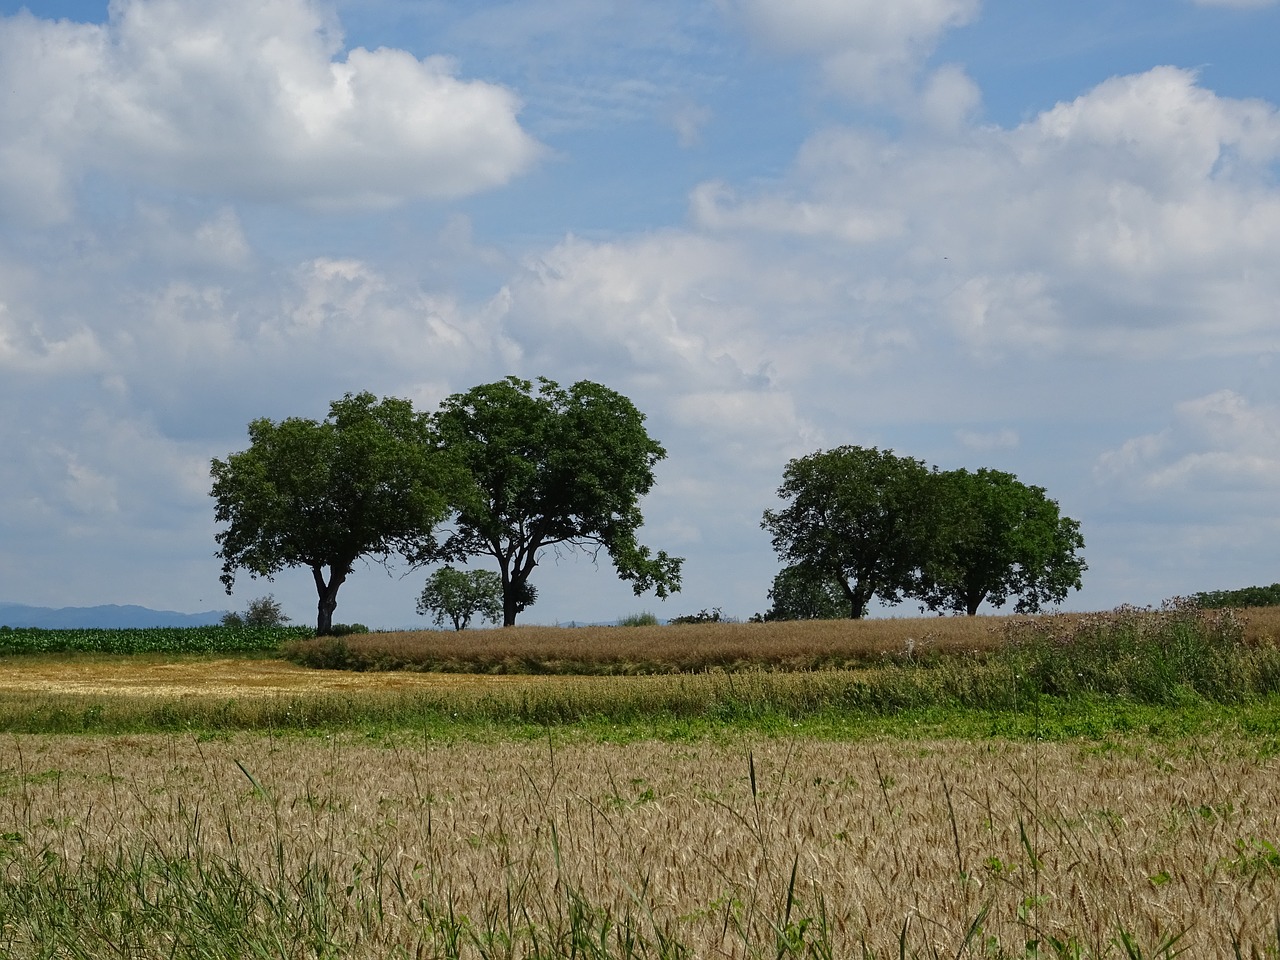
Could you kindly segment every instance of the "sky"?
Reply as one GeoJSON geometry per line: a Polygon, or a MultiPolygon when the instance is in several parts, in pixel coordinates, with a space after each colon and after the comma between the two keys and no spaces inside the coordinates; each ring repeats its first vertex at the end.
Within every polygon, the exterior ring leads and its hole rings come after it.
{"type": "MultiPolygon", "coordinates": [[[[231,598],[220,587],[208,463],[246,446],[250,419],[324,416],[332,399],[363,389],[433,410],[444,396],[510,375],[600,382],[631,398],[668,454],[644,503],[643,543],[685,558],[683,591],[667,601],[634,596],[602,557],[547,553],[533,579],[540,596],[524,623],[602,622],[643,611],[665,618],[717,607],[740,619],[762,610],[779,562],[761,525],[790,459],[848,443],[890,449],[943,469],[992,467],[1044,488],[1081,527],[1089,571],[1063,608],[1089,611],[1280,580],[1280,72],[1274,63],[1280,4],[1274,0],[1084,0],[1069,4],[998,0],[477,0],[63,0],[0,3],[0,600],[46,607],[128,603],[181,611],[240,608],[271,592],[297,622],[314,618],[315,592],[307,569],[283,570],[272,583],[241,575],[231,598]]],[[[387,628],[426,626],[414,606],[428,571],[360,563],[340,593],[334,620],[387,628]]],[[[910,603],[877,614],[915,615],[910,603]]]]}

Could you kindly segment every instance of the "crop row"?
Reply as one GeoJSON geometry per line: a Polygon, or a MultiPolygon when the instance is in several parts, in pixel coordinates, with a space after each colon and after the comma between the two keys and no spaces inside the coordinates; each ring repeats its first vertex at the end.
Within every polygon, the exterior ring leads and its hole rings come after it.
{"type": "Polygon", "coordinates": [[[251,653],[277,651],[283,643],[312,636],[315,630],[305,627],[249,627],[202,626],[190,627],[50,629],[0,627],[0,655],[84,652],[114,654],[167,653],[251,653]]]}

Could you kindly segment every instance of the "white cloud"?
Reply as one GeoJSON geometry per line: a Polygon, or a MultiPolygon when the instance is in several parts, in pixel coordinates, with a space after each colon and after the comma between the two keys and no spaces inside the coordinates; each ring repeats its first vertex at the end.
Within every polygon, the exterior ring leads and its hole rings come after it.
{"type": "Polygon", "coordinates": [[[339,25],[310,0],[233,0],[212,4],[188,0],[123,0],[112,4],[105,26],[40,20],[24,12],[0,21],[0,124],[11,133],[0,146],[0,206],[37,222],[56,222],[70,214],[74,183],[89,170],[216,195],[328,207],[380,207],[413,198],[454,197],[501,185],[528,167],[541,149],[517,124],[518,101],[510,91],[490,83],[458,79],[455,66],[445,58],[418,59],[403,50],[354,48],[343,53],[339,25]]]}
{"type": "Polygon", "coordinates": [[[676,133],[679,144],[683,147],[689,148],[699,144],[703,128],[709,123],[713,115],[710,108],[687,100],[683,100],[670,107],[669,122],[676,133]]]}
{"type": "Polygon", "coordinates": [[[1012,129],[973,125],[893,140],[858,129],[829,128],[811,136],[782,185],[745,193],[717,181],[702,184],[690,194],[690,215],[701,228],[714,231],[753,230],[802,242],[813,270],[836,269],[894,279],[919,320],[943,325],[975,351],[1036,350],[1114,351],[1133,350],[1256,351],[1276,346],[1280,277],[1270,266],[1280,245],[1280,194],[1272,174],[1280,153],[1280,118],[1270,103],[1221,97],[1198,85],[1194,72],[1161,67],[1135,76],[1115,78],[1012,129]],[[1176,328],[1199,337],[1187,341],[1166,336],[1176,328]]]}
{"type": "Polygon", "coordinates": [[[983,99],[978,86],[959,65],[949,64],[938,68],[928,78],[921,92],[919,111],[921,118],[932,126],[941,130],[957,131],[970,122],[978,113],[983,99]]]}
{"type": "Polygon", "coordinates": [[[10,374],[23,373],[45,376],[66,376],[93,370],[101,366],[104,355],[98,336],[92,329],[80,326],[60,335],[47,333],[39,320],[20,321],[4,302],[0,302],[0,369],[10,374]]]}
{"type": "Polygon", "coordinates": [[[817,56],[830,87],[848,96],[867,100],[898,99],[908,92],[916,71],[945,31],[972,21],[980,8],[980,0],[795,0],[726,0],[743,18],[749,29],[765,44],[783,53],[817,56]]]}
{"type": "Polygon", "coordinates": [[[1280,474],[1280,408],[1255,405],[1235,391],[1223,390],[1177,404],[1171,425],[1161,431],[1132,438],[1117,449],[1101,454],[1095,467],[1096,479],[1127,495],[1159,499],[1199,497],[1224,509],[1239,495],[1275,500],[1275,477],[1280,474]]]}
{"type": "Polygon", "coordinates": [[[958,441],[967,449],[982,452],[1005,449],[1016,449],[1019,445],[1021,439],[1015,430],[1008,428],[1002,428],[995,431],[986,432],[969,430],[958,430],[955,435],[958,441]]]}

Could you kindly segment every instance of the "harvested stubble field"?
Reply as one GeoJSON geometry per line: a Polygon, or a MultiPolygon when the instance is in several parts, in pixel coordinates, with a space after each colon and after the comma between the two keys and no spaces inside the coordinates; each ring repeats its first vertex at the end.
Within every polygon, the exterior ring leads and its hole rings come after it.
{"type": "Polygon", "coordinates": [[[394,737],[377,744],[346,737],[323,740],[242,736],[223,739],[165,736],[110,738],[4,737],[0,745],[0,948],[5,956],[522,957],[1159,957],[1276,957],[1280,946],[1279,761],[1231,740],[1103,745],[872,741],[850,744],[794,740],[605,744],[544,742],[452,745],[394,737]]]}

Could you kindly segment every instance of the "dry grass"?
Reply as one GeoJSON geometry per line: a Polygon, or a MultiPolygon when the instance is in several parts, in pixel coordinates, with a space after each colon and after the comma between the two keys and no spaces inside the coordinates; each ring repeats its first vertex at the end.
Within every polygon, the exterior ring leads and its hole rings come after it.
{"type": "MultiPolygon", "coordinates": [[[[562,627],[528,626],[462,631],[425,631],[369,634],[341,638],[356,663],[383,668],[483,673],[660,673],[752,668],[806,669],[860,666],[908,649],[946,653],[990,649],[999,643],[1007,618],[930,618],[904,619],[730,623],[628,627],[562,627]]],[[[306,651],[329,641],[317,640],[292,644],[294,650],[306,651]]]]}
{"type": "Polygon", "coordinates": [[[604,745],[319,742],[242,737],[209,743],[180,737],[66,738],[9,736],[0,741],[0,950],[5,956],[126,955],[131,957],[256,955],[247,937],[278,937],[260,955],[380,958],[395,956],[837,956],[1152,956],[1172,937],[1194,957],[1277,956],[1280,891],[1280,842],[1280,760],[1245,757],[1241,742],[1199,742],[1179,747],[1133,744],[1098,750],[1072,745],[793,741],[604,745]]]}
{"type": "MultiPolygon", "coordinates": [[[[363,669],[502,674],[515,673],[641,674],[753,669],[796,670],[853,668],[881,663],[887,655],[920,657],[993,652],[1003,646],[1011,634],[1035,625],[1066,635],[1082,622],[1101,615],[1059,614],[1036,617],[931,617],[755,623],[721,623],[636,627],[561,627],[529,626],[461,631],[393,632],[304,641],[289,645],[288,656],[302,663],[363,669]]],[[[1275,643],[1280,636],[1279,607],[1252,609],[1241,613],[1247,643],[1275,643]]]]}
{"type": "Polygon", "coordinates": [[[49,694],[118,698],[122,697],[213,698],[271,697],[308,694],[430,693],[470,686],[487,690],[520,681],[517,677],[447,676],[418,673],[365,673],[311,670],[280,660],[230,658],[73,655],[19,656],[0,658],[0,693],[49,694]]]}

